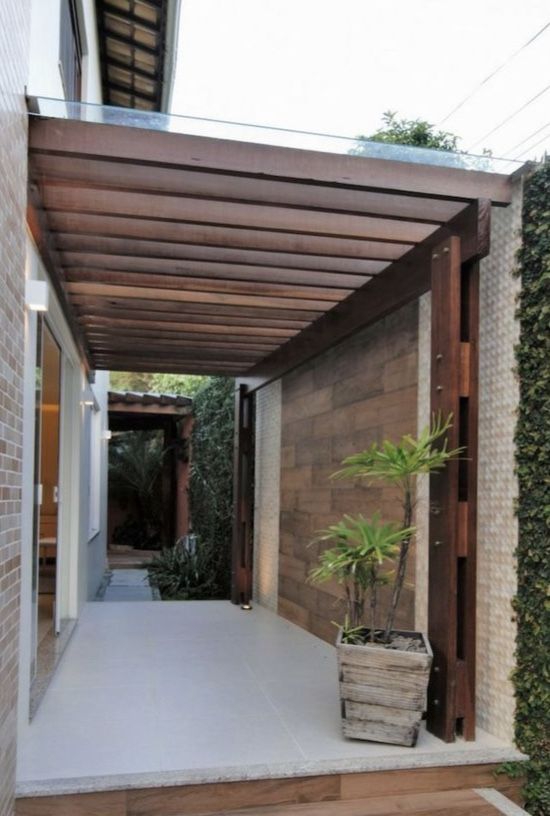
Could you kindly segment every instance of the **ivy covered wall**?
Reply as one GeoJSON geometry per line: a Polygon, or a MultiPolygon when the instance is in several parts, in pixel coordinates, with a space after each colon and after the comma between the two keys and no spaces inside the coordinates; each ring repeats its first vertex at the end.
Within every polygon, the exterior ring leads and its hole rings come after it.
{"type": "Polygon", "coordinates": [[[217,567],[216,583],[222,597],[230,597],[230,566],[233,511],[233,452],[234,430],[234,379],[222,377],[211,377],[205,381],[193,398],[193,411],[194,421],[192,437],[191,471],[189,497],[192,529],[201,542],[214,547],[220,558],[217,567]]]}
{"type": "Polygon", "coordinates": [[[523,208],[522,248],[519,253],[519,273],[521,277],[521,292],[519,301],[520,341],[517,350],[517,361],[520,386],[520,404],[516,434],[519,493],[518,507],[519,541],[517,553],[518,591],[515,603],[518,634],[514,679],[516,698],[516,738],[518,747],[530,756],[526,790],[528,812],[534,816],[548,816],[550,812],[550,160],[526,181],[523,208]]]}

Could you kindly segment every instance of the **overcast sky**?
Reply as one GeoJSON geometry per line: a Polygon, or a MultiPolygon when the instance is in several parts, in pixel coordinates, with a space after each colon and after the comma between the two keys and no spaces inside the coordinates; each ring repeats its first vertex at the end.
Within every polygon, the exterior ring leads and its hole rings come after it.
{"type": "Polygon", "coordinates": [[[422,117],[460,136],[460,147],[476,153],[487,147],[496,156],[526,160],[550,150],[550,26],[526,48],[521,48],[550,21],[549,0],[324,0],[182,0],[180,37],[172,107],[173,113],[351,136],[373,133],[380,125],[383,111],[391,109],[408,118],[422,117]],[[480,87],[480,82],[505,63],[493,78],[480,87]],[[475,90],[472,96],[455,113],[450,112],[475,90]]]}

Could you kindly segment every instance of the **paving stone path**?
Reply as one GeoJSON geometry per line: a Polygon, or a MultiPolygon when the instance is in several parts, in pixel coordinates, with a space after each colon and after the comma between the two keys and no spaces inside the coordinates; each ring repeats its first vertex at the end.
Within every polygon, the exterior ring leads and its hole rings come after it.
{"type": "Polygon", "coordinates": [[[149,583],[147,570],[143,569],[116,569],[112,571],[109,583],[106,588],[103,597],[103,601],[107,602],[116,601],[150,601],[157,600],[149,583]]]}

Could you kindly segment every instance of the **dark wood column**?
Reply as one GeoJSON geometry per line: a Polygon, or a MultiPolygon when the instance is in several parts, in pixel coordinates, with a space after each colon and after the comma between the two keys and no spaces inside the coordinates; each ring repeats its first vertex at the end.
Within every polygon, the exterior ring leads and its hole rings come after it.
{"type": "Polygon", "coordinates": [[[237,381],[235,395],[235,432],[234,455],[234,512],[232,552],[232,578],[231,599],[234,604],[249,604],[252,594],[253,522],[254,456],[254,393],[248,393],[247,386],[237,381]]]}
{"type": "Polygon", "coordinates": [[[432,254],[431,407],[433,414],[453,415],[453,425],[448,435],[448,448],[466,447],[461,459],[451,462],[441,474],[433,475],[430,480],[429,587],[429,636],[434,652],[434,663],[428,697],[428,729],[438,737],[450,743],[459,732],[467,739],[475,738],[475,652],[477,452],[478,392],[478,268],[476,263],[462,264],[460,238],[453,236],[436,247],[432,254]]]}

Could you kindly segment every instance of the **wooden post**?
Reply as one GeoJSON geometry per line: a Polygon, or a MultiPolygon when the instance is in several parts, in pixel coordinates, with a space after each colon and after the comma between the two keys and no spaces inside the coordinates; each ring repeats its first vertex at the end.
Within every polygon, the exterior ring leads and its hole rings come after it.
{"type": "Polygon", "coordinates": [[[459,732],[467,739],[475,738],[475,629],[477,445],[478,270],[476,264],[461,265],[460,238],[453,236],[439,244],[432,253],[431,414],[453,415],[453,425],[448,435],[449,449],[465,446],[466,450],[461,459],[450,462],[443,472],[430,477],[429,590],[429,637],[435,654],[428,697],[428,730],[449,743],[459,732]]]}
{"type": "Polygon", "coordinates": [[[193,421],[193,416],[189,415],[179,420],[177,426],[178,452],[176,458],[176,529],[175,538],[177,539],[189,533],[190,520],[189,515],[189,488],[191,445],[191,436],[193,421]]]}
{"type": "Polygon", "coordinates": [[[236,604],[249,604],[252,595],[253,519],[254,452],[253,431],[254,394],[248,393],[247,386],[237,381],[235,395],[235,432],[234,455],[234,512],[232,554],[232,578],[231,601],[236,604]]]}

